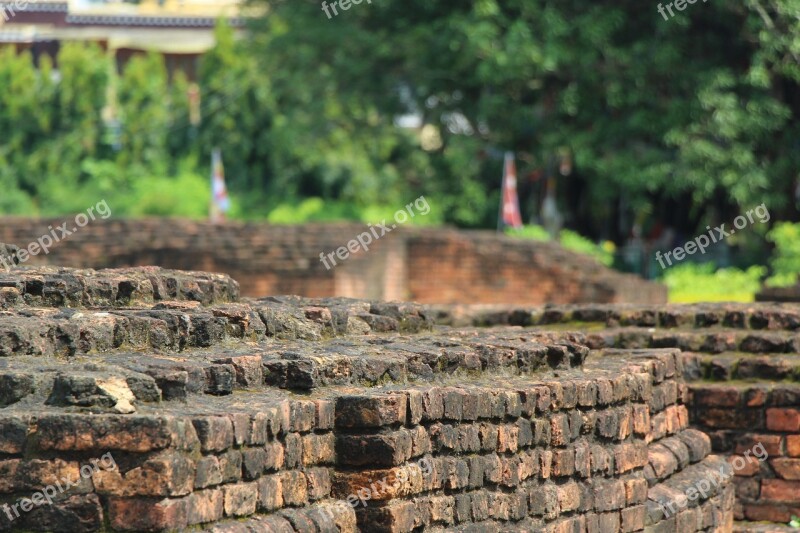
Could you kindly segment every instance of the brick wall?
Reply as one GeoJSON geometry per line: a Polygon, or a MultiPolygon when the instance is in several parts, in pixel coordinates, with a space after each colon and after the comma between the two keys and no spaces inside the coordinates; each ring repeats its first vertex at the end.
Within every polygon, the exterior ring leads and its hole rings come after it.
{"type": "MultiPolygon", "coordinates": [[[[240,284],[243,296],[294,294],[313,297],[338,296],[392,300],[411,300],[428,303],[528,303],[626,302],[665,303],[666,287],[609,270],[587,257],[564,250],[559,245],[511,239],[492,232],[464,232],[448,229],[398,228],[372,244],[368,252],[360,251],[328,271],[320,261],[319,254],[333,252],[364,231],[364,225],[350,224],[287,226],[231,222],[219,225],[193,221],[154,219],[132,220],[98,219],[53,246],[49,254],[33,257],[26,265],[54,265],[87,268],[157,265],[175,269],[223,272],[232,275],[240,284]]],[[[63,220],[0,217],[0,241],[26,246],[48,231],[48,226],[58,227],[63,220]]]]}
{"type": "MultiPolygon", "coordinates": [[[[561,328],[587,332],[587,344],[596,349],[638,349],[673,348],[681,350],[689,393],[687,401],[691,425],[709,436],[713,451],[724,457],[731,466],[736,493],[735,517],[739,521],[788,523],[792,516],[800,514],[800,347],[800,313],[796,305],[775,303],[751,304],[706,304],[652,307],[644,306],[558,306],[545,309],[502,306],[466,307],[442,307],[438,309],[439,319],[454,326],[505,324],[546,327],[556,324],[561,328]]],[[[739,531],[762,531],[743,527],[739,531]]]]}
{"type": "MultiPolygon", "coordinates": [[[[690,425],[686,360],[680,348],[597,349],[596,333],[513,327],[451,329],[435,327],[432,311],[424,305],[329,298],[272,297],[258,300],[238,299],[238,284],[226,275],[147,268],[93,271],[43,267],[0,273],[0,523],[0,530],[86,532],[203,530],[217,533],[302,532],[542,531],[546,533],[731,532],[735,497],[724,459],[713,454],[710,437],[690,425]],[[689,488],[709,484],[696,498],[684,498],[689,488]],[[115,466],[93,464],[106,455],[113,457],[115,466]],[[70,490],[51,488],[68,479],[70,490]]],[[[540,312],[546,323],[598,318],[591,310],[578,315],[549,308],[540,312]]]]}

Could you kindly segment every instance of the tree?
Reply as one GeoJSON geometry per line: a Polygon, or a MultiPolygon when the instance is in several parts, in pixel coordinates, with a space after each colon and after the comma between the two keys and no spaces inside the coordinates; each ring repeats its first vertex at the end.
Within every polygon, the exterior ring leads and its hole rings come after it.
{"type": "Polygon", "coordinates": [[[329,20],[313,0],[257,0],[267,14],[255,27],[254,52],[260,54],[279,109],[289,117],[303,148],[325,146],[325,153],[342,153],[348,183],[372,183],[370,190],[423,190],[442,200],[450,222],[492,225],[501,162],[477,157],[511,148],[522,155],[522,173],[547,167],[555,153],[572,152],[577,171],[561,188],[580,188],[582,213],[570,213],[583,222],[582,232],[622,237],[608,221],[618,210],[621,196],[630,215],[652,212],[662,201],[680,202],[688,214],[681,229],[687,232],[706,223],[709,206],[723,214],[766,202],[789,217],[797,211],[785,201],[793,189],[797,164],[798,103],[796,50],[800,50],[797,0],[693,5],[670,20],[664,20],[653,5],[632,0],[610,1],[475,0],[456,4],[439,0],[361,3],[329,20]],[[394,118],[408,112],[418,113],[424,124],[442,138],[439,147],[426,150],[403,141],[404,133],[395,127],[394,118]],[[389,153],[373,150],[374,139],[384,140],[389,153]],[[395,169],[390,178],[381,173],[389,163],[395,169]]]}

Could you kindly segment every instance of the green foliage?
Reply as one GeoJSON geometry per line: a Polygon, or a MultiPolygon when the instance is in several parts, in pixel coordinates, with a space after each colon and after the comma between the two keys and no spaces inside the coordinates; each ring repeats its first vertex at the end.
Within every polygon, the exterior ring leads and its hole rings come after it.
{"type": "MultiPolygon", "coordinates": [[[[366,223],[373,223],[393,220],[398,208],[389,206],[373,205],[357,208],[351,203],[326,201],[321,198],[315,197],[305,199],[297,203],[288,203],[280,204],[268,214],[267,221],[276,224],[298,224],[308,222],[324,222],[356,220],[366,223]]],[[[427,215],[421,215],[412,207],[416,216],[407,218],[405,224],[414,225],[432,225],[438,223],[440,219],[433,207],[427,215]]]]}
{"type": "Polygon", "coordinates": [[[615,247],[610,241],[605,241],[599,245],[590,240],[573,231],[564,229],[559,232],[559,242],[566,248],[581,253],[593,256],[599,262],[604,265],[609,267],[613,264],[615,247]]]}
{"type": "Polygon", "coordinates": [[[524,155],[521,172],[546,167],[550,157],[564,148],[573,153],[585,207],[586,229],[602,228],[611,213],[607,206],[622,197],[633,212],[652,212],[661,198],[686,199],[696,229],[712,222],[706,208],[766,203],[771,207],[794,211],[786,202],[800,159],[795,140],[800,132],[800,103],[789,95],[797,92],[799,38],[796,0],[770,0],[699,4],[666,22],[652,5],[631,0],[560,2],[537,0],[484,0],[462,3],[425,0],[363,4],[328,21],[316,1],[254,0],[270,14],[255,25],[254,45],[263,58],[264,70],[271,73],[272,91],[287,129],[279,135],[316,175],[314,181],[330,187],[342,198],[370,203],[378,192],[392,197],[402,187],[440,198],[446,221],[461,225],[493,227],[501,164],[498,157],[480,159],[479,154],[512,149],[524,155]],[[435,132],[441,141],[430,146],[394,127],[395,116],[411,112],[419,113],[425,130],[435,132]]]}
{"type": "MultiPolygon", "coordinates": [[[[592,256],[600,263],[606,266],[612,266],[616,249],[614,245],[609,241],[605,241],[599,244],[594,243],[593,241],[571,230],[564,229],[559,232],[558,241],[564,248],[583,254],[592,256]]],[[[550,241],[551,237],[544,227],[537,225],[526,225],[519,229],[509,228],[505,230],[507,234],[516,237],[540,241],[550,241]]]]}
{"type": "Polygon", "coordinates": [[[666,270],[661,281],[667,285],[669,293],[669,302],[674,303],[715,302],[721,301],[734,302],[752,302],[761,285],[760,281],[766,272],[766,267],[758,266],[753,266],[745,270],[734,268],[726,268],[717,270],[713,263],[694,263],[688,262],[677,265],[666,270]]]}
{"type": "MultiPolygon", "coordinates": [[[[57,73],[45,56],[35,69],[30,54],[0,48],[0,184],[4,189],[0,213],[63,213],[96,196],[117,197],[122,209],[133,213],[144,182],[158,191],[181,190],[195,196],[208,171],[211,149],[221,148],[236,216],[284,221],[331,219],[381,220],[422,194],[436,207],[414,223],[449,223],[464,227],[495,227],[503,150],[518,153],[519,187],[526,220],[537,214],[529,173],[550,168],[554,154],[571,153],[575,172],[558,178],[559,201],[571,227],[596,240],[618,230],[608,220],[656,213],[666,200],[684,202],[685,233],[693,234],[740,205],[767,204],[778,219],[797,214],[789,203],[800,162],[800,99],[800,20],[797,0],[699,3],[666,22],[652,5],[632,0],[553,2],[541,0],[478,0],[460,3],[431,0],[362,3],[328,21],[318,2],[309,0],[251,0],[265,15],[254,21],[247,39],[238,39],[223,20],[215,30],[216,45],[201,58],[198,71],[202,120],[198,127],[189,123],[189,82],[179,74],[168,80],[163,59],[157,54],[136,55],[117,73],[108,54],[94,44],[66,43],[59,52],[57,73]],[[417,116],[420,127],[399,128],[399,116],[417,116]],[[110,127],[119,120],[119,136],[110,127]]],[[[206,204],[190,209],[181,201],[160,201],[151,194],[143,211],[201,213],[206,204]]],[[[607,261],[608,253],[568,232],[559,240],[607,261]]]]}
{"type": "Polygon", "coordinates": [[[506,228],[505,232],[509,235],[522,238],[546,242],[551,240],[551,237],[547,230],[542,226],[538,225],[526,225],[519,229],[511,228],[506,228]]]}
{"type": "Polygon", "coordinates": [[[127,214],[134,216],[175,216],[191,218],[207,218],[208,214],[210,197],[208,178],[191,173],[185,173],[172,178],[159,176],[150,176],[137,180],[134,190],[134,196],[127,214]]]}
{"type": "Polygon", "coordinates": [[[800,272],[800,223],[781,222],[775,225],[773,229],[767,234],[767,239],[775,244],[775,250],[770,261],[770,267],[773,275],[765,281],[767,285],[776,287],[791,286],[797,283],[800,272]]]}
{"type": "Polygon", "coordinates": [[[357,214],[350,205],[340,203],[332,204],[330,203],[326,204],[323,199],[315,197],[316,198],[308,198],[295,205],[287,204],[280,204],[268,214],[267,221],[276,224],[297,224],[305,222],[313,222],[346,220],[356,218],[357,214]]]}

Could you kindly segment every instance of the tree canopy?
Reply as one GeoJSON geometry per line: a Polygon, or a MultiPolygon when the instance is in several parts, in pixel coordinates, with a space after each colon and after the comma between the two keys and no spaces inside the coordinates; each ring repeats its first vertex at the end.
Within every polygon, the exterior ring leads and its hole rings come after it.
{"type": "Polygon", "coordinates": [[[467,227],[493,227],[496,221],[503,151],[517,152],[524,219],[536,218],[546,177],[553,177],[568,227],[595,238],[623,239],[634,221],[663,220],[688,233],[765,202],[776,219],[797,219],[800,91],[800,0],[746,0],[734,3],[696,2],[666,21],[653,5],[632,0],[476,0],[465,2],[422,0],[363,2],[328,19],[317,0],[251,0],[263,15],[252,22],[248,36],[238,41],[224,22],[217,28],[217,45],[201,58],[198,74],[201,123],[190,121],[189,82],[182,74],[170,77],[159,54],[136,56],[119,70],[99,47],[68,42],[59,52],[56,69],[45,56],[35,65],[29,54],[0,51],[0,186],[0,213],[52,213],[80,210],[100,195],[116,199],[115,214],[205,215],[209,156],[213,146],[221,147],[237,217],[284,221],[323,218],[364,218],[425,195],[434,207],[431,220],[467,227]]]}

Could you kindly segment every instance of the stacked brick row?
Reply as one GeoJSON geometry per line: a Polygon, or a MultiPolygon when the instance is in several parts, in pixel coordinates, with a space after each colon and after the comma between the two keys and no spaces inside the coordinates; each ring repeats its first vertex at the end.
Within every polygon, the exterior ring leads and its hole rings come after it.
{"type": "Polygon", "coordinates": [[[688,413],[682,401],[687,391],[680,385],[681,361],[674,352],[650,352],[642,362],[632,367],[613,357],[587,367],[587,373],[561,374],[557,381],[505,380],[490,387],[480,382],[453,387],[425,386],[378,395],[341,397],[337,401],[337,457],[339,468],[334,481],[334,495],[355,502],[359,526],[366,531],[458,530],[471,531],[640,531],[646,527],[661,531],[691,531],[722,530],[732,522],[732,489],[724,482],[718,491],[669,517],[663,513],[661,501],[668,503],[680,494],[670,484],[677,473],[687,480],[701,480],[720,459],[709,458],[710,444],[706,435],[688,428],[688,413]],[[682,460],[662,461],[662,450],[676,449],[682,460]]]}
{"type": "Polygon", "coordinates": [[[732,485],[726,477],[699,498],[671,507],[692,486],[708,478],[719,465],[707,436],[689,427],[688,390],[682,381],[686,362],[679,349],[590,350],[584,343],[594,335],[512,328],[433,328],[428,310],[414,304],[284,298],[235,302],[235,283],[228,277],[150,269],[106,272],[43,269],[4,277],[6,301],[0,324],[0,444],[0,531],[159,531],[210,530],[220,533],[374,531],[538,531],[548,532],[726,531],[732,519],[732,485]]]}
{"type": "Polygon", "coordinates": [[[258,512],[276,514],[271,520],[303,523],[306,518],[332,530],[355,531],[355,518],[351,508],[330,505],[331,481],[335,459],[334,404],[327,400],[305,401],[270,401],[256,409],[235,409],[232,414],[141,416],[45,414],[38,417],[1,417],[0,422],[0,512],[0,529],[83,531],[98,531],[106,524],[114,531],[171,531],[230,518],[250,516],[258,512]],[[53,488],[52,504],[36,501],[35,493],[55,484],[76,484],[64,493],[53,488]],[[33,509],[27,508],[31,502],[23,499],[33,497],[33,509]],[[101,468],[89,467],[97,462],[101,468]]]}
{"type": "Polygon", "coordinates": [[[800,311],[793,305],[760,303],[750,305],[734,304],[667,306],[656,308],[644,306],[557,306],[541,309],[495,307],[438,310],[443,321],[453,324],[510,324],[567,327],[585,331],[587,344],[595,348],[651,349],[657,347],[673,347],[682,350],[689,391],[689,402],[691,425],[709,435],[714,452],[726,457],[736,489],[736,520],[786,523],[800,512],[800,311]]]}

